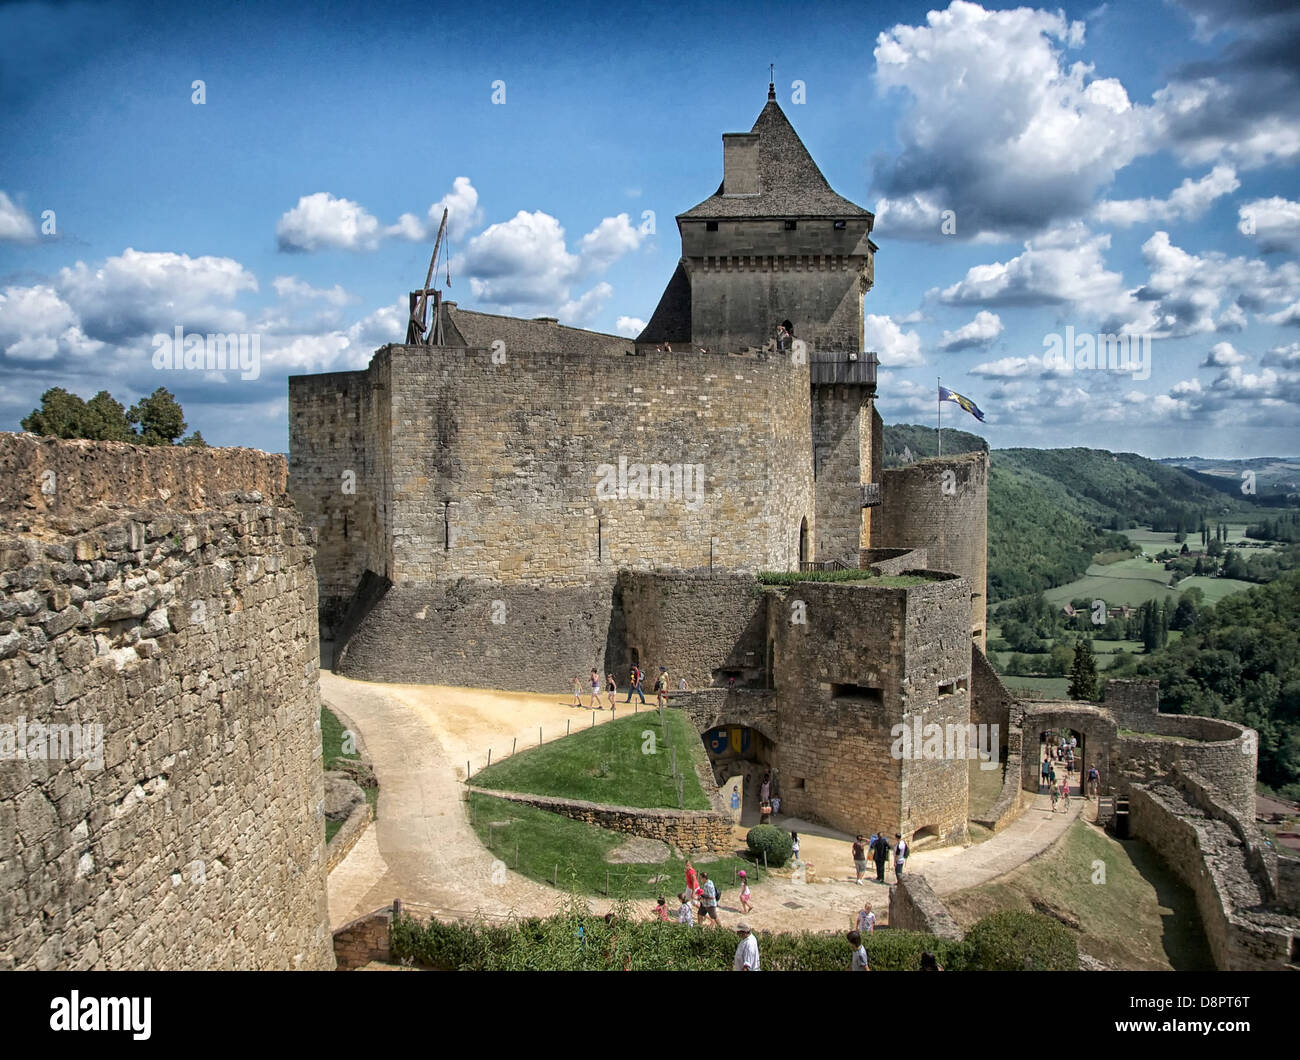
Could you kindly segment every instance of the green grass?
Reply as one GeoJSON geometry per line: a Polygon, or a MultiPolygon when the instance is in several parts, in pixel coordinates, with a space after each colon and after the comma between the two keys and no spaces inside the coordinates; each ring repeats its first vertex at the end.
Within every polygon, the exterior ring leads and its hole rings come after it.
{"type": "Polygon", "coordinates": [[[1212,970],[1213,964],[1197,914],[1194,895],[1169,872],[1147,846],[1137,841],[1117,841],[1082,821],[1076,821],[1058,844],[1004,877],[945,897],[945,902],[963,928],[1000,909],[1041,910],[1062,919],[1075,932],[1080,950],[1114,968],[1140,970],[1212,970]]]}
{"type": "MultiPolygon", "coordinates": [[[[668,898],[669,911],[675,918],[679,902],[673,897],[685,887],[685,859],[675,856],[658,863],[611,864],[606,855],[629,840],[629,836],[526,805],[471,792],[469,809],[475,834],[506,866],[536,881],[549,884],[558,879],[558,887],[589,895],[605,895],[608,872],[609,896],[652,900],[662,895],[668,898]]],[[[723,888],[722,909],[739,911],[735,871],[744,868],[752,884],[762,876],[762,868],[744,858],[732,856],[705,862],[698,856],[692,858],[696,868],[706,872],[723,888]]]]}
{"type": "Polygon", "coordinates": [[[517,753],[472,776],[473,786],[504,791],[545,795],[642,808],[678,808],[677,790],[671,767],[670,749],[676,747],[678,771],[685,777],[683,809],[704,810],[711,808],[693,766],[706,758],[701,738],[682,710],[664,710],[666,733],[660,730],[658,711],[628,712],[607,723],[584,729],[555,742],[517,753]],[[648,746],[654,746],[654,754],[645,752],[648,746]]]}
{"type": "MultiPolygon", "coordinates": [[[[344,753],[343,746],[345,728],[336,716],[326,708],[322,706],[321,713],[322,747],[322,767],[327,771],[333,768],[334,760],[341,758],[360,760],[358,752],[344,753]]],[[[364,787],[363,791],[370,806],[373,815],[377,815],[378,787],[364,787]]],[[[344,822],[326,818],[325,823],[326,843],[330,841],[342,826],[344,822]]]]}

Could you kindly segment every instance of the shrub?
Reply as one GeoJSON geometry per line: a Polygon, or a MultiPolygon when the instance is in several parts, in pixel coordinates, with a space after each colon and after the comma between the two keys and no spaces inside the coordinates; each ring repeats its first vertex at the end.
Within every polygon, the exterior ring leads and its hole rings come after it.
{"type": "Polygon", "coordinates": [[[789,860],[793,852],[793,844],[789,833],[774,826],[760,824],[749,831],[746,838],[747,847],[754,855],[757,862],[763,862],[766,853],[766,867],[781,867],[789,860]]]}
{"type": "Polygon", "coordinates": [[[1014,910],[1003,910],[982,919],[969,932],[965,941],[969,951],[970,967],[975,970],[1019,971],[1078,970],[1078,957],[1076,939],[1064,925],[1044,915],[1014,910]]]}

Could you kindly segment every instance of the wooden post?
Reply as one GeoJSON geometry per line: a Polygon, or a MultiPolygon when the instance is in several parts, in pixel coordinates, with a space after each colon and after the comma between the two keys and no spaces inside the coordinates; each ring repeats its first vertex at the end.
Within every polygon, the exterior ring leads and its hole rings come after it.
{"type": "Polygon", "coordinates": [[[467,761],[466,778],[467,782],[469,781],[471,774],[470,766],[470,762],[468,759],[467,761]]]}
{"type": "Polygon", "coordinates": [[[516,752],[517,748],[517,737],[512,738],[512,756],[516,752]]]}
{"type": "Polygon", "coordinates": [[[491,760],[491,748],[489,748],[487,758],[487,764],[490,768],[491,760]]]}
{"type": "Polygon", "coordinates": [[[516,846],[515,857],[515,868],[517,871],[519,864],[519,846],[517,842],[516,846]]]}
{"type": "Polygon", "coordinates": [[[616,717],[616,708],[611,703],[611,720],[614,720],[616,717]]]}
{"type": "Polygon", "coordinates": [[[570,734],[570,719],[566,719],[566,736],[570,734]]]}
{"type": "Polygon", "coordinates": [[[595,713],[593,710],[592,714],[591,727],[594,727],[595,723],[595,713]]]}
{"type": "Polygon", "coordinates": [[[610,870],[607,869],[606,877],[606,885],[605,892],[607,898],[610,892],[610,870]]]}
{"type": "Polygon", "coordinates": [[[539,726],[539,746],[541,746],[543,741],[542,732],[542,728],[543,727],[539,726]]]}
{"type": "Polygon", "coordinates": [[[558,886],[558,864],[555,864],[553,871],[553,886],[558,886]]]}

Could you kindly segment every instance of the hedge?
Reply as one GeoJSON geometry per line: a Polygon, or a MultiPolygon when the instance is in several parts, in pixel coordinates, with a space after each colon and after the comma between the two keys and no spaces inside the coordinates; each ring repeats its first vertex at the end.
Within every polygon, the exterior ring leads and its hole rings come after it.
{"type": "MultiPolygon", "coordinates": [[[[738,941],[730,922],[725,930],[690,928],[674,923],[632,918],[632,904],[619,902],[611,922],[583,913],[572,901],[564,913],[543,919],[531,918],[509,926],[478,921],[463,923],[421,922],[403,915],[392,925],[391,948],[395,959],[438,970],[504,971],[509,970],[681,970],[712,971],[730,969],[738,941]]],[[[931,951],[946,971],[1077,968],[1077,952],[1073,938],[1062,925],[1038,914],[996,913],[977,924],[964,942],[954,942],[925,933],[884,928],[863,937],[871,969],[879,971],[918,970],[922,951],[931,951]]],[[[757,933],[763,969],[778,971],[847,971],[852,953],[844,933],[757,933]]]]}

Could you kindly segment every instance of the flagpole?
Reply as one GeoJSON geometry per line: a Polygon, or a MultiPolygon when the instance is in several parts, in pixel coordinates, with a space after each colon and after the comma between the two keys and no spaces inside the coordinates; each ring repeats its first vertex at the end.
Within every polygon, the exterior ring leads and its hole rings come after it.
{"type": "MultiPolygon", "coordinates": [[[[941,432],[942,426],[942,405],[941,390],[937,390],[938,398],[937,402],[938,418],[937,435],[938,433],[938,456],[942,457],[942,436],[941,432]]],[[[941,388],[941,378],[937,376],[937,381],[941,388]]]]}

